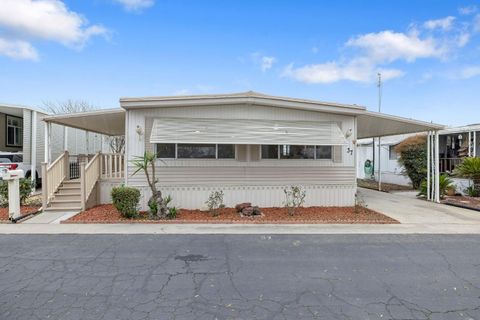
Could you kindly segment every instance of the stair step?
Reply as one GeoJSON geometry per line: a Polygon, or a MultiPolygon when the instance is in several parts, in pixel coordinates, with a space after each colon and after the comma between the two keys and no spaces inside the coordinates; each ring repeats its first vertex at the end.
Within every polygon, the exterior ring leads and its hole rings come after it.
{"type": "Polygon", "coordinates": [[[81,207],[80,206],[74,207],[62,207],[58,206],[60,207],[49,207],[43,211],[81,211],[81,207]]]}
{"type": "Polygon", "coordinates": [[[78,180],[65,180],[64,179],[63,184],[80,184],[80,181],[78,180]]]}
{"type": "Polygon", "coordinates": [[[54,199],[50,201],[50,203],[52,206],[59,205],[65,206],[69,206],[71,205],[76,206],[80,205],[80,200],[59,200],[55,198],[54,199]]]}
{"type": "Polygon", "coordinates": [[[56,193],[54,196],[54,200],[69,200],[80,201],[81,195],[80,193],[56,193]]]}
{"type": "Polygon", "coordinates": [[[60,189],[54,194],[57,195],[63,195],[80,194],[80,189],[78,188],[76,189],[60,189]]]}

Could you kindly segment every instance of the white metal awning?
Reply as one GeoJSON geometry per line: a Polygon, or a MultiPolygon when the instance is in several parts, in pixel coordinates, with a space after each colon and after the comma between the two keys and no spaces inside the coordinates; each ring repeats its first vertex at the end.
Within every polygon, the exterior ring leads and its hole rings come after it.
{"type": "Polygon", "coordinates": [[[257,120],[208,119],[190,118],[163,118],[154,120],[150,138],[150,143],[195,143],[199,144],[203,143],[220,144],[278,144],[301,145],[343,145],[347,143],[345,136],[340,129],[337,123],[331,122],[291,121],[257,120]]]}

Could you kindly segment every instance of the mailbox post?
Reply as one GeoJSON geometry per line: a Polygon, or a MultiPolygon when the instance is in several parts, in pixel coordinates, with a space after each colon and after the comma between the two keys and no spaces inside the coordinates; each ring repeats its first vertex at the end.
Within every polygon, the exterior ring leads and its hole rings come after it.
{"type": "Polygon", "coordinates": [[[8,181],[8,190],[9,212],[9,219],[13,221],[21,216],[20,205],[20,201],[19,180],[24,177],[24,170],[9,170],[4,173],[3,180],[8,181]]]}

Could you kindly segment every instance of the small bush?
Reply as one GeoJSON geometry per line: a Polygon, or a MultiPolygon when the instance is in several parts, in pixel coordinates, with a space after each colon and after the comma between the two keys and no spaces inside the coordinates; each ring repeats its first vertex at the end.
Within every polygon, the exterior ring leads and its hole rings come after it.
{"type": "Polygon", "coordinates": [[[480,192],[475,189],[473,185],[468,187],[464,190],[464,193],[471,197],[478,197],[480,196],[480,192]]]}
{"type": "Polygon", "coordinates": [[[178,213],[178,209],[175,207],[169,207],[168,209],[167,218],[170,219],[174,219],[176,218],[178,213]]]}
{"type": "Polygon", "coordinates": [[[219,209],[225,207],[223,200],[224,194],[222,190],[218,191],[214,191],[210,193],[208,200],[204,203],[206,204],[208,208],[210,213],[215,217],[219,215],[219,209]]]}
{"type": "MultiPolygon", "coordinates": [[[[32,192],[32,191],[35,184],[34,180],[33,182],[28,178],[23,178],[19,180],[20,194],[20,202],[23,206],[24,205],[27,199],[28,199],[32,192]]],[[[0,181],[0,207],[4,207],[8,206],[8,182],[6,181],[0,181]]]]}
{"type": "Polygon", "coordinates": [[[285,207],[286,207],[289,214],[289,215],[293,216],[294,215],[297,208],[303,205],[304,201],[305,203],[306,192],[302,187],[298,186],[290,186],[289,188],[285,188],[284,191],[286,199],[285,202],[285,207]]]}
{"type": "Polygon", "coordinates": [[[399,162],[404,168],[402,173],[410,178],[414,189],[421,187],[421,182],[427,177],[427,137],[424,135],[415,135],[404,140],[395,147],[395,151],[400,155],[399,162]]]}
{"type": "MultiPolygon", "coordinates": [[[[439,182],[440,192],[440,198],[442,198],[443,199],[448,190],[450,190],[454,189],[453,181],[451,180],[447,174],[442,174],[441,173],[439,182]]],[[[419,195],[422,196],[426,197],[427,195],[427,181],[423,180],[421,184],[420,191],[419,195]]],[[[433,180],[432,178],[430,182],[432,189],[433,180]]]]}
{"type": "Polygon", "coordinates": [[[137,209],[140,198],[140,191],[135,188],[123,186],[119,186],[112,189],[111,195],[114,207],[120,212],[123,217],[128,218],[132,218],[136,217],[138,212],[137,209]]]}
{"type": "Polygon", "coordinates": [[[360,213],[362,210],[363,209],[368,207],[363,197],[360,193],[356,192],[355,195],[355,201],[354,212],[356,213],[360,213]]]}

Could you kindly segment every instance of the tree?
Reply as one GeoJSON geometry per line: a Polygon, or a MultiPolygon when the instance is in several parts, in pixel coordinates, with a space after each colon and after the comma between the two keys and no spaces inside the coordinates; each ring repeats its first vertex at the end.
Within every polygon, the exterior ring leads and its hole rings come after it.
{"type": "Polygon", "coordinates": [[[55,114],[63,114],[83,112],[99,109],[91,104],[83,100],[76,100],[68,99],[70,100],[53,102],[51,101],[43,101],[43,109],[50,113],[55,114]]]}
{"type": "Polygon", "coordinates": [[[402,173],[410,178],[413,188],[416,189],[420,188],[422,181],[427,177],[427,150],[426,135],[416,135],[408,138],[399,143],[395,148],[395,151],[400,155],[399,162],[404,168],[402,173]]]}
{"type": "Polygon", "coordinates": [[[480,158],[476,157],[470,157],[464,159],[462,163],[455,168],[454,173],[460,176],[472,179],[474,184],[474,189],[476,192],[480,192],[480,158]]]}
{"type": "Polygon", "coordinates": [[[115,136],[111,137],[108,137],[109,145],[110,149],[112,153],[122,154],[124,152],[125,142],[125,137],[123,136],[115,136]]]}
{"type": "Polygon", "coordinates": [[[141,171],[145,173],[147,181],[151,190],[152,194],[148,202],[148,205],[150,209],[150,214],[153,215],[153,218],[162,219],[166,218],[168,214],[168,210],[167,205],[162,196],[162,192],[156,188],[156,184],[158,181],[156,177],[155,169],[156,155],[153,153],[146,151],[142,157],[134,157],[137,159],[132,161],[133,164],[136,168],[134,175],[141,171]]]}

